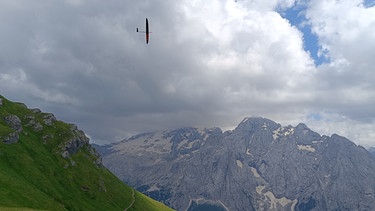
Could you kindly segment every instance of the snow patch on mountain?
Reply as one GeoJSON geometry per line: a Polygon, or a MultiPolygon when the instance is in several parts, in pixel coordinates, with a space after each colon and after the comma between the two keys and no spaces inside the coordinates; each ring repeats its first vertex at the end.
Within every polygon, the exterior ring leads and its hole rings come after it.
{"type": "Polygon", "coordinates": [[[297,145],[298,149],[301,150],[305,150],[311,152],[315,152],[316,151],[315,148],[309,145],[297,145]]]}

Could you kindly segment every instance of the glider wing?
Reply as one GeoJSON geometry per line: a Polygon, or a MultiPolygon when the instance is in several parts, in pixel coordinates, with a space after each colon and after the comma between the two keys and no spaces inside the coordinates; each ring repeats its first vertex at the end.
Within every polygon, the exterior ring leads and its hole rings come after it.
{"type": "Polygon", "coordinates": [[[149,36],[150,38],[149,34],[152,32],[149,31],[149,27],[148,20],[146,17],[146,31],[141,31],[137,28],[136,27],[136,32],[141,33],[145,33],[146,35],[146,43],[150,42],[149,41],[149,36]]]}
{"type": "Polygon", "coordinates": [[[146,17],[146,43],[150,42],[149,41],[149,29],[148,20],[146,17]]]}

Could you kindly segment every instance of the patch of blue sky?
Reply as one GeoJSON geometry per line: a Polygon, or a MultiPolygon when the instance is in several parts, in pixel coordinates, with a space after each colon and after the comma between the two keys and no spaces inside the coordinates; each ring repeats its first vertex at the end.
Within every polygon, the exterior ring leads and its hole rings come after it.
{"type": "Polygon", "coordinates": [[[278,11],[281,16],[289,21],[292,26],[294,26],[300,30],[303,34],[304,50],[309,53],[312,58],[313,59],[316,66],[318,66],[324,63],[328,63],[329,59],[326,55],[324,51],[322,53],[322,50],[319,45],[319,40],[317,36],[311,30],[311,26],[306,19],[304,13],[306,9],[307,8],[303,5],[299,4],[296,4],[292,7],[282,11],[278,11]]]}
{"type": "Polygon", "coordinates": [[[375,0],[364,0],[364,5],[367,9],[368,8],[375,6],[375,0]]]}
{"type": "Polygon", "coordinates": [[[318,113],[312,113],[308,115],[307,118],[314,121],[319,121],[323,119],[322,115],[318,113]]]}

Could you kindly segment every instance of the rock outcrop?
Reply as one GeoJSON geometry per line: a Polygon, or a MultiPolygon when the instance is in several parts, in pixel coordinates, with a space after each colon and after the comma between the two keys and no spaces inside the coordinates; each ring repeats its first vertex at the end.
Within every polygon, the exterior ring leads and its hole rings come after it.
{"type": "Polygon", "coordinates": [[[218,128],[207,129],[185,128],[169,131],[142,134],[115,144],[106,146],[98,149],[106,151],[103,159],[104,165],[126,182],[146,194],[178,210],[188,210],[193,211],[208,207],[213,210],[372,210],[375,199],[375,159],[367,150],[338,135],[323,136],[311,130],[304,124],[299,124],[295,127],[291,126],[283,126],[265,118],[246,118],[232,131],[223,132],[218,128]]]}
{"type": "MultiPolygon", "coordinates": [[[[13,144],[18,142],[21,134],[23,133],[27,136],[27,131],[24,131],[24,128],[30,129],[34,132],[43,132],[43,130],[49,127],[53,127],[55,122],[57,122],[56,118],[53,114],[49,113],[44,113],[38,108],[28,109],[26,105],[22,103],[15,103],[22,108],[22,115],[18,114],[8,113],[4,113],[2,117],[1,117],[7,127],[9,127],[4,134],[0,134],[0,139],[3,143],[8,144],[13,144]]],[[[102,166],[102,159],[99,153],[93,148],[89,142],[89,138],[87,138],[83,131],[78,129],[77,125],[71,124],[70,127],[70,131],[65,131],[58,134],[47,134],[42,136],[41,142],[45,144],[52,140],[57,136],[61,137],[65,136],[68,137],[72,137],[69,140],[60,144],[59,147],[61,150],[61,155],[65,158],[69,158],[72,154],[76,154],[80,150],[85,147],[94,156],[98,159],[94,162],[98,166],[102,166]]],[[[2,101],[8,102],[0,96],[1,107],[4,102],[2,101]]]]}
{"type": "Polygon", "coordinates": [[[8,144],[10,144],[17,143],[19,139],[19,137],[18,133],[14,132],[10,133],[4,137],[3,138],[3,143],[8,144]]]}
{"type": "Polygon", "coordinates": [[[89,140],[85,135],[83,131],[79,130],[78,129],[76,125],[71,125],[71,132],[75,135],[70,139],[71,140],[61,144],[62,154],[65,154],[65,156],[63,155],[65,158],[66,154],[68,158],[69,156],[69,155],[77,153],[82,147],[89,145],[89,140]]]}
{"type": "Polygon", "coordinates": [[[1,138],[3,143],[8,144],[10,144],[17,143],[19,139],[19,133],[21,133],[23,129],[22,130],[22,125],[21,121],[18,116],[14,115],[8,115],[3,118],[5,122],[10,128],[12,131],[5,135],[1,138]]]}
{"type": "Polygon", "coordinates": [[[10,115],[9,115],[5,117],[4,118],[5,122],[9,125],[11,129],[18,133],[22,132],[22,124],[20,118],[17,116],[12,114],[10,115]]]}

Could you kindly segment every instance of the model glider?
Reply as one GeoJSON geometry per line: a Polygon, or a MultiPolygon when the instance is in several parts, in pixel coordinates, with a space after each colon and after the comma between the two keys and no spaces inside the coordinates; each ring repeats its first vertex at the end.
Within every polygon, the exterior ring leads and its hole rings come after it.
{"type": "Polygon", "coordinates": [[[152,32],[149,31],[149,27],[148,20],[146,17],[146,31],[140,31],[137,27],[136,31],[139,33],[145,33],[146,35],[146,42],[148,45],[149,39],[149,34],[152,32]]]}

